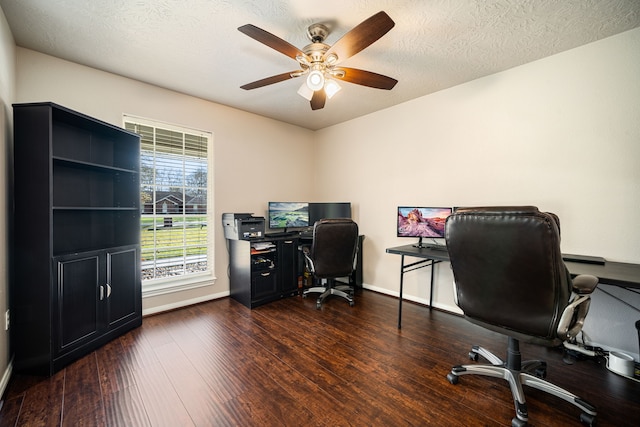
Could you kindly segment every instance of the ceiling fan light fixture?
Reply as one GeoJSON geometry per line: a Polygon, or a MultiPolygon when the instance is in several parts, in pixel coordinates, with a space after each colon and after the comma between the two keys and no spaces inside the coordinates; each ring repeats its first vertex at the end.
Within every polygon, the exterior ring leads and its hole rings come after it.
{"type": "Polygon", "coordinates": [[[346,74],[345,70],[341,69],[335,69],[331,68],[333,69],[328,70],[328,74],[333,77],[340,78],[340,79],[344,78],[346,74]]]}
{"type": "Polygon", "coordinates": [[[306,83],[305,81],[300,87],[297,92],[298,94],[309,101],[312,99],[314,91],[309,88],[306,83]]]}
{"type": "Polygon", "coordinates": [[[330,99],[339,91],[341,90],[341,87],[335,80],[331,79],[326,79],[324,89],[327,97],[330,99]]]}
{"type": "Polygon", "coordinates": [[[329,66],[334,64],[338,59],[337,55],[334,53],[328,54],[324,61],[325,63],[325,64],[329,65],[329,66]]]}
{"type": "Polygon", "coordinates": [[[313,91],[321,90],[324,86],[325,80],[324,76],[322,72],[318,70],[314,70],[309,73],[306,82],[306,86],[313,91]]]}
{"type": "Polygon", "coordinates": [[[311,64],[306,56],[303,56],[302,54],[298,54],[295,59],[302,65],[309,67],[311,66],[311,64]]]}

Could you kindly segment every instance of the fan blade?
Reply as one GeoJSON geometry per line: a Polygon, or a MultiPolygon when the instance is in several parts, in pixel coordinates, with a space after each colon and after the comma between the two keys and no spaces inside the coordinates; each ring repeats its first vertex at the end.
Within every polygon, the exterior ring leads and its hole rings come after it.
{"type": "Polygon", "coordinates": [[[239,31],[252,38],[295,60],[298,55],[307,56],[296,47],[284,40],[274,35],[251,24],[247,24],[238,28],[239,31]]]}
{"type": "Polygon", "coordinates": [[[383,11],[381,11],[359,24],[341,38],[332,46],[328,50],[325,54],[324,58],[328,58],[332,54],[336,55],[337,59],[334,63],[343,61],[361,51],[379,39],[395,26],[395,22],[383,11]]]}
{"type": "Polygon", "coordinates": [[[299,71],[292,71],[294,72],[289,72],[269,77],[243,85],[241,88],[247,90],[258,88],[290,79],[295,77],[293,74],[299,71]]]}
{"type": "Polygon", "coordinates": [[[325,91],[321,89],[314,92],[313,96],[310,102],[312,110],[316,110],[324,108],[326,100],[326,96],[325,91]]]}
{"type": "Polygon", "coordinates": [[[376,73],[364,70],[344,67],[340,67],[332,70],[333,71],[344,71],[344,75],[340,76],[340,74],[334,75],[332,72],[332,76],[343,81],[379,89],[391,90],[398,82],[396,79],[376,73]]]}

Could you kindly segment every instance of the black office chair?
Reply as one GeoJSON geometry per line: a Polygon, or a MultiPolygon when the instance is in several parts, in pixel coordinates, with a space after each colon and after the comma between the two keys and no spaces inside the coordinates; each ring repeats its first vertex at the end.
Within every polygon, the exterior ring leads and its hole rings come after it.
{"type": "Polygon", "coordinates": [[[323,285],[311,287],[303,291],[303,298],[312,293],[321,293],[317,300],[317,309],[321,308],[323,302],[329,295],[335,295],[344,298],[349,302],[350,306],[354,306],[353,294],[355,289],[350,285],[335,285],[335,278],[348,277],[350,282],[355,267],[355,263],[358,246],[358,225],[350,219],[346,218],[338,219],[321,219],[314,224],[313,237],[311,248],[303,248],[307,269],[313,276],[313,282],[325,283],[323,285]]]}
{"type": "Polygon", "coordinates": [[[481,355],[491,363],[454,366],[446,378],[455,385],[461,375],[476,374],[502,378],[509,382],[517,415],[512,420],[512,426],[523,426],[527,424],[528,414],[522,385],[527,385],[564,399],[582,410],[580,421],[593,426],[597,412],[594,406],[571,393],[546,381],[546,362],[540,360],[522,361],[518,341],[557,347],[565,341],[573,341],[581,329],[590,304],[590,295],[597,285],[598,278],[581,274],[572,280],[563,262],[560,249],[559,219],[553,214],[540,212],[535,206],[460,209],[446,220],[446,240],[454,277],[456,303],[462,310],[466,319],[473,323],[508,336],[507,358],[505,362],[480,346],[473,346],[469,356],[475,362],[481,355]]]}

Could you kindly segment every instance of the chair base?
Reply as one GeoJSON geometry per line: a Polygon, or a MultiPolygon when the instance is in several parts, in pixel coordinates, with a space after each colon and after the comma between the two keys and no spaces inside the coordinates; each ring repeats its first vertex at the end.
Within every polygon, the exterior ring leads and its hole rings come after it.
{"type": "Polygon", "coordinates": [[[350,306],[354,306],[354,301],[353,297],[354,289],[351,285],[346,285],[330,286],[328,283],[327,286],[322,286],[312,287],[304,290],[302,295],[305,299],[309,293],[321,293],[317,299],[316,304],[316,308],[319,309],[321,308],[322,304],[327,297],[331,295],[335,295],[343,298],[348,301],[350,306]]]}
{"type": "Polygon", "coordinates": [[[580,416],[580,421],[584,424],[591,426],[595,425],[595,418],[597,414],[595,406],[573,394],[545,380],[546,374],[546,362],[540,360],[520,361],[519,345],[517,339],[509,338],[508,360],[506,363],[489,351],[479,346],[473,346],[469,354],[470,359],[477,361],[480,355],[492,364],[456,365],[446,377],[451,384],[457,384],[459,376],[466,375],[482,375],[505,379],[509,384],[514,400],[516,415],[512,420],[512,426],[517,427],[526,425],[528,421],[527,407],[522,385],[526,385],[556,396],[578,407],[583,411],[580,416]]]}

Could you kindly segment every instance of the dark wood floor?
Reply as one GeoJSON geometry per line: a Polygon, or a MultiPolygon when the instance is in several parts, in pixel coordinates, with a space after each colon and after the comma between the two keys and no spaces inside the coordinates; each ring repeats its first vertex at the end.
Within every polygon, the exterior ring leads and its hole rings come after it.
{"type": "MultiPolygon", "coordinates": [[[[227,298],[145,318],[143,326],[115,340],[47,379],[14,375],[6,391],[0,415],[0,426],[389,426],[510,425],[514,410],[510,390],[503,379],[462,376],[458,385],[452,385],[444,378],[453,364],[467,363],[471,344],[481,344],[503,356],[506,338],[468,323],[463,318],[409,303],[404,305],[403,330],[396,329],[397,299],[368,291],[357,294],[354,308],[341,299],[329,299],[321,310],[315,310],[315,299],[290,298],[251,310],[227,298]]],[[[640,383],[617,376],[598,363],[586,360],[565,366],[559,350],[523,345],[524,358],[545,358],[548,363],[548,379],[597,405],[599,426],[640,425],[640,383]]],[[[579,425],[579,410],[566,402],[526,387],[531,426],[579,425]]]]}

